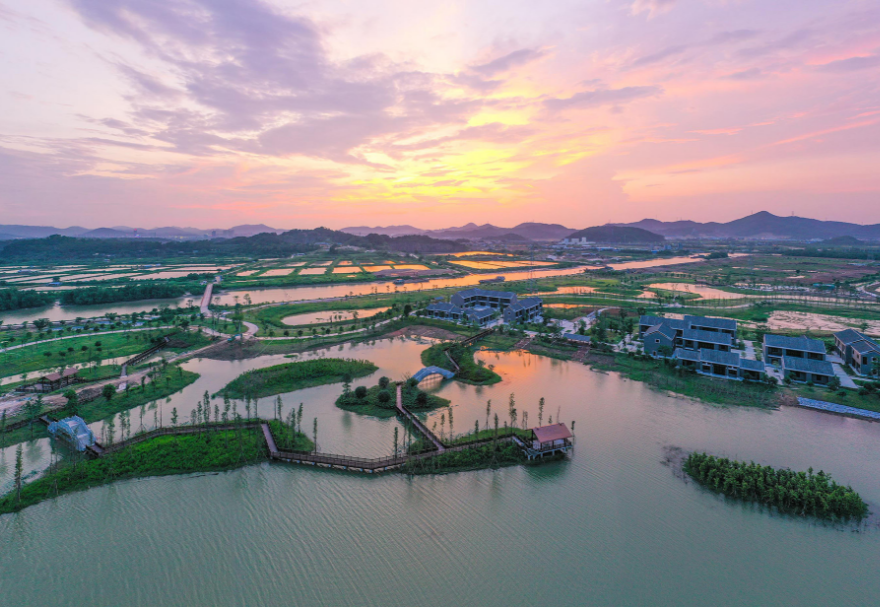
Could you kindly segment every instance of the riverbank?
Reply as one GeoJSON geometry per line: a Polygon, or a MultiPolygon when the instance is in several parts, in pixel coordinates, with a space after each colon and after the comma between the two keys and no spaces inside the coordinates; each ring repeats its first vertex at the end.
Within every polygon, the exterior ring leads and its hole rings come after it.
{"type": "MultiPolygon", "coordinates": [[[[85,422],[89,424],[109,418],[123,411],[130,411],[156,401],[167,398],[193,383],[200,377],[198,373],[191,372],[176,365],[160,369],[153,379],[143,384],[131,385],[128,389],[116,394],[109,400],[101,396],[89,402],[77,405],[74,410],[46,407],[39,411],[35,411],[34,417],[47,413],[59,417],[76,414],[83,418],[85,422]]],[[[6,447],[19,443],[48,436],[44,425],[35,419],[32,423],[0,434],[0,447],[6,447]]],[[[7,426],[29,421],[23,413],[7,419],[7,426]]]]}
{"type": "Polygon", "coordinates": [[[0,498],[0,514],[14,512],[52,498],[117,481],[137,478],[228,470],[267,460],[265,444],[261,431],[251,428],[241,428],[233,430],[194,434],[156,437],[95,459],[74,458],[49,469],[43,476],[0,498]]]}

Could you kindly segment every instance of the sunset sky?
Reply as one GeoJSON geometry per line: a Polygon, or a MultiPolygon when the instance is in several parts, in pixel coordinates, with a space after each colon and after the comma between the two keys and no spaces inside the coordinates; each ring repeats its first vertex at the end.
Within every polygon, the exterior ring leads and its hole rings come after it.
{"type": "Polygon", "coordinates": [[[171,225],[220,228],[260,222],[281,228],[408,224],[431,229],[473,222],[510,226],[524,221],[557,222],[573,228],[643,219],[726,221],[759,211],[880,224],[880,0],[528,0],[439,2],[367,0],[305,2],[225,0],[0,0],[0,224],[158,227],[171,225]]]}

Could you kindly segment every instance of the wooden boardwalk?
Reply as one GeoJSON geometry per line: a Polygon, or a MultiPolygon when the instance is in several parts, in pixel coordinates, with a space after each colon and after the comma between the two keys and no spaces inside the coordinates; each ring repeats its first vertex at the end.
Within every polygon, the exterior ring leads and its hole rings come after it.
{"type": "Polygon", "coordinates": [[[402,384],[397,382],[396,389],[396,408],[397,412],[411,423],[420,433],[434,445],[438,453],[444,452],[446,448],[438,438],[419,420],[417,416],[404,407],[402,401],[402,384]]]}

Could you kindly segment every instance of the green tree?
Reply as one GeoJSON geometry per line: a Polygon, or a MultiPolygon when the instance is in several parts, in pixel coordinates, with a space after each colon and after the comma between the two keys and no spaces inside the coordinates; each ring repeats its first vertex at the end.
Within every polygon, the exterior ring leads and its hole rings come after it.
{"type": "Polygon", "coordinates": [[[16,450],[16,455],[14,477],[16,496],[16,504],[20,503],[21,498],[23,466],[22,453],[22,446],[20,443],[16,450]]]}
{"type": "Polygon", "coordinates": [[[73,416],[78,414],[79,404],[78,395],[76,391],[72,389],[69,389],[62,394],[67,401],[65,408],[69,415],[73,416]]]}
{"type": "Polygon", "coordinates": [[[111,401],[116,392],[116,388],[113,384],[107,383],[109,384],[105,384],[102,390],[102,395],[108,402],[111,401]]]}

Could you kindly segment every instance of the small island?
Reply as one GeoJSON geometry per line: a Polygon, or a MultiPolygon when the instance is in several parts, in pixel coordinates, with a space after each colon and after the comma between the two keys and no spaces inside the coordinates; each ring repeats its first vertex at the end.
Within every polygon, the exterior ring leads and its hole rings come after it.
{"type": "Polygon", "coordinates": [[[219,391],[218,395],[233,399],[254,398],[261,398],[327,384],[342,382],[349,382],[356,378],[367,376],[377,370],[377,366],[370,361],[332,358],[322,358],[313,360],[285,363],[264,368],[257,369],[243,373],[219,391]]]}
{"type": "MultiPolygon", "coordinates": [[[[359,386],[353,390],[346,387],[336,401],[336,405],[345,410],[367,415],[384,418],[394,417],[396,413],[396,388],[388,377],[381,377],[377,385],[369,387],[359,386]]],[[[401,392],[402,402],[406,409],[418,412],[431,410],[449,405],[450,401],[419,389],[418,384],[415,380],[411,379],[401,384],[401,392]]]]}
{"type": "Polygon", "coordinates": [[[474,360],[474,347],[458,344],[450,345],[441,343],[432,346],[422,352],[421,357],[422,363],[426,366],[435,366],[455,372],[455,380],[475,385],[490,385],[501,381],[502,377],[491,369],[474,360]]]}
{"type": "Polygon", "coordinates": [[[686,473],[700,484],[711,490],[742,501],[756,502],[776,508],[782,512],[799,516],[812,516],[825,519],[848,520],[860,520],[868,514],[868,506],[852,488],[839,485],[827,474],[821,471],[814,475],[812,468],[807,472],[795,472],[788,469],[780,469],[716,457],[705,453],[691,453],[684,461],[683,468],[686,473]]]}

